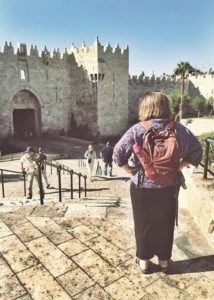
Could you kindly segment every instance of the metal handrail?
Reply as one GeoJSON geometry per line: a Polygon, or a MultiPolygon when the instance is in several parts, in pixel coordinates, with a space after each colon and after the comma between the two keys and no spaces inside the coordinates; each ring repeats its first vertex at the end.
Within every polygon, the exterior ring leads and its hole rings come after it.
{"type": "Polygon", "coordinates": [[[2,198],[5,198],[5,194],[4,183],[4,172],[16,173],[17,174],[22,174],[24,179],[24,196],[26,196],[26,174],[25,172],[21,173],[23,172],[19,172],[11,170],[4,169],[0,169],[1,173],[1,177],[2,191],[2,198]]]}
{"type": "Polygon", "coordinates": [[[205,153],[204,171],[203,175],[203,179],[207,179],[207,172],[211,173],[214,177],[214,173],[209,170],[208,169],[208,163],[209,151],[210,143],[213,143],[214,145],[214,140],[208,137],[208,138],[205,139],[206,144],[205,153]]]}
{"type": "Polygon", "coordinates": [[[86,163],[79,157],[78,158],[78,163],[79,167],[84,167],[85,168],[86,167],[86,163]]]}
{"type": "MultiPolygon", "coordinates": [[[[62,170],[68,172],[70,175],[71,197],[72,200],[73,198],[73,175],[77,175],[79,179],[79,199],[81,196],[81,177],[85,178],[84,179],[84,190],[85,198],[87,195],[87,176],[80,173],[74,172],[73,170],[66,166],[54,160],[51,161],[52,162],[46,161],[45,164],[47,165],[51,167],[51,168],[53,167],[57,169],[58,180],[59,186],[59,199],[60,203],[62,201],[61,192],[61,172],[62,170]],[[53,161],[56,163],[57,164],[53,164],[53,161]]],[[[44,196],[43,193],[40,193],[40,203],[43,204],[43,200],[44,196]]],[[[41,160],[37,160],[38,167],[40,163],[41,165],[41,160]]],[[[41,173],[41,169],[39,166],[39,173],[41,173]]],[[[41,175],[42,174],[39,174],[39,179],[41,175]]],[[[51,173],[52,175],[52,170],[51,173]]],[[[40,190],[41,192],[41,189],[40,190]]]]}
{"type": "MultiPolygon", "coordinates": [[[[58,180],[59,188],[59,201],[62,202],[61,180],[61,171],[63,170],[69,173],[70,174],[71,190],[71,199],[73,199],[73,175],[77,175],[79,179],[78,190],[79,188],[79,197],[81,197],[81,177],[85,178],[84,179],[84,190],[85,198],[87,195],[87,188],[86,184],[87,180],[87,176],[80,173],[75,172],[71,169],[68,167],[57,162],[57,164],[53,164],[52,162],[46,161],[45,164],[49,166],[53,167],[57,169],[58,180]]],[[[9,172],[18,174],[22,174],[24,178],[24,196],[26,196],[26,173],[19,172],[11,170],[1,169],[0,168],[1,173],[2,193],[2,197],[5,198],[4,181],[4,173],[2,172],[9,172]]],[[[44,203],[44,195],[42,183],[42,174],[41,170],[42,162],[39,158],[39,160],[34,160],[37,164],[38,165],[39,177],[40,199],[40,204],[43,205],[44,203]]]]}
{"type": "MultiPolygon", "coordinates": [[[[88,177],[86,175],[82,175],[81,173],[74,172],[71,168],[68,167],[63,164],[58,162],[59,161],[53,160],[52,161],[56,162],[56,164],[61,166],[63,171],[64,168],[65,171],[69,171],[70,173],[71,169],[73,172],[73,174],[78,175],[80,174],[81,177],[86,177],[84,176],[88,177]]],[[[50,162],[46,161],[46,165],[50,165],[50,162]]],[[[51,166],[56,167],[54,164],[51,166]]]]}

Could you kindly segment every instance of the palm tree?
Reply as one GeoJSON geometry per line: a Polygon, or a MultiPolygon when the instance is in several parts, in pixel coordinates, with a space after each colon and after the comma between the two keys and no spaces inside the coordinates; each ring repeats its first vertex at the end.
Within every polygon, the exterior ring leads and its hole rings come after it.
{"type": "Polygon", "coordinates": [[[184,89],[185,81],[184,83],[185,77],[186,72],[188,72],[194,68],[188,63],[190,62],[181,62],[177,64],[177,66],[174,71],[174,76],[181,75],[181,95],[180,112],[180,119],[182,119],[183,115],[183,109],[184,93],[184,89]]]}

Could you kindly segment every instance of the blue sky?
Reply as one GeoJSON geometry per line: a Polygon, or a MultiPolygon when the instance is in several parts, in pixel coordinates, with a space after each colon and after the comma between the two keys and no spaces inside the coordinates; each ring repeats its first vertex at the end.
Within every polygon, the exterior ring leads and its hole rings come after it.
{"type": "Polygon", "coordinates": [[[0,0],[0,45],[3,46],[5,40],[11,41],[15,49],[18,42],[26,43],[28,48],[33,44],[37,45],[39,50],[43,50],[45,44],[51,52],[53,47],[60,48],[61,53],[65,47],[70,48],[72,42],[79,48],[83,39],[88,47],[92,45],[97,34],[103,46],[110,42],[113,47],[118,43],[122,49],[129,43],[130,55],[130,75],[139,75],[143,70],[147,76],[154,70],[155,75],[160,75],[164,72],[171,75],[178,61],[188,61],[194,66],[203,70],[214,68],[214,0],[98,0],[62,0],[58,1],[42,0],[0,0]]]}

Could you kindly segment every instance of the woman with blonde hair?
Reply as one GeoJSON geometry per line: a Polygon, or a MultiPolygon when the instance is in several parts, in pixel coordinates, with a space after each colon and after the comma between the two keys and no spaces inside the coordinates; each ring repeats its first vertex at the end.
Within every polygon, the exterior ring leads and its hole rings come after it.
{"type": "Polygon", "coordinates": [[[181,171],[184,167],[190,164],[197,166],[200,162],[202,158],[202,148],[198,140],[187,128],[180,124],[171,120],[172,114],[168,97],[163,92],[149,92],[141,99],[139,109],[139,116],[140,122],[131,127],[124,135],[117,144],[114,149],[114,159],[115,163],[131,175],[131,181],[130,192],[132,204],[135,229],[136,247],[136,255],[135,262],[144,274],[149,273],[149,260],[156,255],[159,260],[159,267],[164,272],[168,272],[168,262],[171,257],[172,251],[175,219],[177,207],[176,208],[179,186],[186,188],[185,180],[181,171]],[[128,166],[128,160],[134,152],[134,166],[128,166]],[[176,152],[177,162],[170,160],[176,152]],[[164,165],[164,159],[168,164],[167,168],[164,165]],[[174,164],[173,167],[169,168],[170,163],[174,164]],[[161,162],[159,166],[157,164],[158,159],[161,162]],[[157,167],[162,167],[162,173],[157,167]]]}
{"type": "Polygon", "coordinates": [[[89,145],[87,150],[84,156],[87,160],[86,163],[88,171],[89,180],[90,182],[94,181],[92,179],[92,175],[95,159],[97,162],[97,156],[95,150],[94,152],[94,148],[93,145],[89,145]]]}

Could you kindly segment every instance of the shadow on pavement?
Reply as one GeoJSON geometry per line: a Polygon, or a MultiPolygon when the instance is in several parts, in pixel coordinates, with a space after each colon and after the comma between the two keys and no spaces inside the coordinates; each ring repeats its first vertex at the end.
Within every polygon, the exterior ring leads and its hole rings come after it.
{"type": "Polygon", "coordinates": [[[210,256],[205,256],[194,258],[184,260],[180,261],[174,261],[170,260],[170,262],[169,266],[170,266],[169,270],[168,275],[182,274],[191,273],[198,273],[210,271],[214,271],[214,255],[208,255],[210,256]]]}
{"type": "Polygon", "coordinates": [[[3,176],[4,180],[4,183],[11,182],[16,182],[24,180],[24,178],[22,174],[5,174],[4,172],[3,176]]]}
{"type": "Polygon", "coordinates": [[[130,180],[130,177],[113,177],[115,176],[111,177],[99,176],[96,176],[94,180],[94,182],[97,181],[101,181],[105,180],[108,181],[121,180],[126,181],[130,180]]]}
{"type": "MultiPolygon", "coordinates": [[[[109,190],[109,188],[97,188],[99,189],[93,188],[87,188],[87,192],[88,192],[98,191],[109,190]]],[[[53,194],[57,194],[59,193],[59,189],[57,188],[55,189],[53,190],[55,191],[47,192],[46,190],[45,194],[48,195],[53,194]]],[[[67,192],[71,192],[71,189],[68,189],[62,188],[61,191],[63,193],[67,192]]],[[[73,192],[79,192],[79,189],[73,189],[73,192]]],[[[84,192],[84,188],[82,186],[81,189],[81,193],[84,192]]],[[[48,190],[50,190],[49,188],[48,190]]]]}
{"type": "MultiPolygon", "coordinates": [[[[167,274],[168,276],[173,275],[178,275],[192,273],[198,273],[209,272],[214,271],[214,255],[209,255],[211,256],[206,256],[189,259],[184,260],[180,261],[176,261],[170,260],[169,262],[169,266],[167,274]]],[[[161,271],[159,265],[154,263],[151,261],[149,261],[149,273],[147,274],[152,274],[161,271]]]]}

